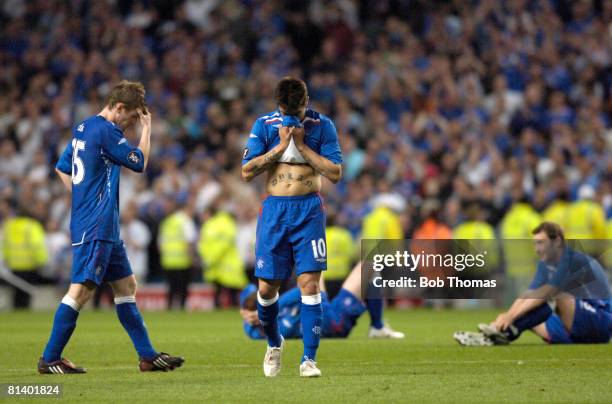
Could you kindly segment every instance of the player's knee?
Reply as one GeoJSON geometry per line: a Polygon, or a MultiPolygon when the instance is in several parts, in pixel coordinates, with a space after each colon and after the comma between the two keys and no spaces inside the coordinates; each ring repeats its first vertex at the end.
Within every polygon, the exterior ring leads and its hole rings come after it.
{"type": "Polygon", "coordinates": [[[263,286],[262,288],[261,284],[258,291],[260,297],[264,299],[272,299],[277,295],[278,291],[277,289],[270,285],[263,286]]]}
{"type": "Polygon", "coordinates": [[[130,277],[126,284],[126,290],[128,294],[128,295],[132,296],[135,295],[137,287],[137,282],[135,278],[136,277],[130,277]]]}
{"type": "Polygon", "coordinates": [[[112,283],[111,284],[115,297],[134,296],[136,292],[137,286],[137,282],[135,276],[131,276],[112,283]]]}
{"type": "Polygon", "coordinates": [[[273,282],[265,281],[260,279],[258,287],[258,292],[260,297],[264,299],[273,299],[278,293],[280,286],[280,282],[273,282]]]}
{"type": "Polygon", "coordinates": [[[96,285],[90,282],[83,284],[75,284],[71,285],[67,295],[73,299],[79,307],[83,306],[90,300],[94,293],[96,285]]]}
{"type": "Polygon", "coordinates": [[[310,296],[311,295],[315,295],[319,293],[320,293],[319,281],[315,280],[308,280],[310,281],[303,282],[300,286],[300,290],[302,295],[310,296]]]}

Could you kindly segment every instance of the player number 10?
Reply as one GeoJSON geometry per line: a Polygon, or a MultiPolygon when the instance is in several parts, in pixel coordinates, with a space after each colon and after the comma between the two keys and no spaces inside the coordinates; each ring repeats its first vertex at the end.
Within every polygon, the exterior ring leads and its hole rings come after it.
{"type": "Polygon", "coordinates": [[[311,240],[311,242],[314,258],[316,259],[320,257],[325,257],[326,255],[326,250],[325,239],[321,238],[317,240],[311,240]]]}

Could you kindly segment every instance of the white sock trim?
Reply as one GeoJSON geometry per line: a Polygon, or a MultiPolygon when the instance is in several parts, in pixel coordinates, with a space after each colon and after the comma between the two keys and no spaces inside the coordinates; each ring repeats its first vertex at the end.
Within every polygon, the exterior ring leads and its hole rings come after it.
{"type": "Polygon", "coordinates": [[[310,305],[316,305],[321,304],[321,293],[319,293],[315,295],[302,295],[301,297],[301,301],[303,304],[310,305]]]}
{"type": "Polygon", "coordinates": [[[65,295],[60,302],[67,305],[74,309],[76,311],[80,311],[80,306],[74,299],[67,295],[65,295]]]}
{"type": "Polygon", "coordinates": [[[124,297],[118,297],[114,298],[114,303],[117,305],[125,303],[135,303],[136,301],[135,296],[126,296],[124,297]]]}
{"type": "Polygon", "coordinates": [[[271,305],[277,302],[279,298],[279,296],[278,291],[274,298],[268,299],[266,299],[262,298],[258,291],[257,295],[257,299],[260,305],[266,307],[271,305]]]}

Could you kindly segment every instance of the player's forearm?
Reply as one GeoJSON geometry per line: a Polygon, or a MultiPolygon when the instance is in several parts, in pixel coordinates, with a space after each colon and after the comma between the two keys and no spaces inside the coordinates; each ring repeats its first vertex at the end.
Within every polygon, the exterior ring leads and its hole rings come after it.
{"type": "Polygon", "coordinates": [[[56,168],[55,170],[62,182],[65,186],[70,193],[72,190],[72,185],[71,176],[68,175],[62,172],[56,168]]]}
{"type": "Polygon", "coordinates": [[[150,126],[144,126],[142,130],[140,141],[138,147],[142,151],[144,160],[143,171],[146,170],[147,165],[150,151],[150,140],[151,130],[150,126]]]}
{"type": "Polygon", "coordinates": [[[308,164],[312,166],[318,173],[327,178],[333,183],[337,183],[340,179],[342,175],[342,168],[340,164],[336,164],[329,160],[321,156],[306,145],[307,144],[296,145],[298,150],[308,164]]]}
{"type": "Polygon", "coordinates": [[[287,147],[287,145],[279,144],[264,155],[255,158],[250,161],[242,166],[242,176],[245,181],[249,182],[255,177],[268,169],[269,167],[277,162],[287,147]]]}

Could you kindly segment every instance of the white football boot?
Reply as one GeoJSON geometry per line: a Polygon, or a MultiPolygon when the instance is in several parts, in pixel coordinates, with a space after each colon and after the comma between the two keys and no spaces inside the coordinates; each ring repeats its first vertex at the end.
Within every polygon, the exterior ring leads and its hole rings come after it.
{"type": "Polygon", "coordinates": [[[321,376],[321,372],[317,365],[315,361],[308,359],[301,363],[301,364],[299,369],[301,378],[302,377],[319,377],[321,376]]]}
{"type": "Polygon", "coordinates": [[[371,326],[368,334],[369,338],[378,338],[401,339],[405,338],[405,334],[401,332],[391,329],[386,323],[381,329],[377,329],[371,326]]]}
{"type": "Polygon", "coordinates": [[[480,323],[478,326],[478,330],[491,340],[492,340],[495,345],[506,345],[510,343],[507,333],[500,331],[495,327],[489,324],[485,323],[480,323]]]}
{"type": "Polygon", "coordinates": [[[462,331],[458,331],[453,334],[453,338],[461,345],[466,346],[490,346],[494,345],[493,341],[482,333],[478,332],[462,331]]]}
{"type": "Polygon", "coordinates": [[[280,373],[281,367],[281,355],[284,348],[285,342],[284,338],[281,336],[281,347],[273,347],[267,346],[266,353],[264,357],[263,366],[264,375],[267,377],[276,377],[280,373]]]}

